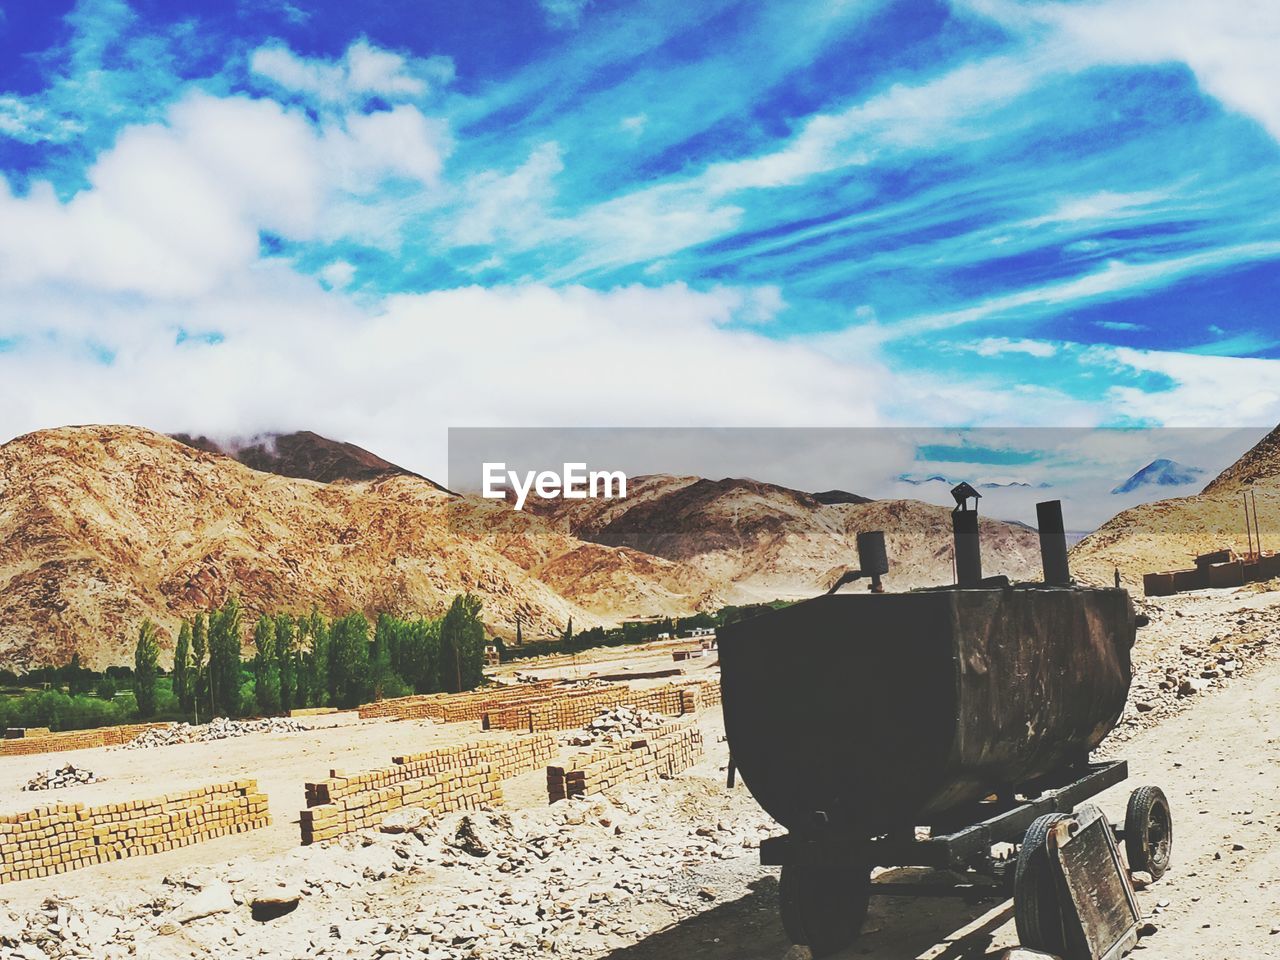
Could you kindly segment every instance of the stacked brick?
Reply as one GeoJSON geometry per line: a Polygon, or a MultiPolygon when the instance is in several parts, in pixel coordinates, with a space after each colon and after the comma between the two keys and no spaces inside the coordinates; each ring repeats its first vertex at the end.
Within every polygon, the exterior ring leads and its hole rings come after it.
{"type": "Polygon", "coordinates": [[[551,803],[569,797],[580,797],[599,793],[620,785],[671,778],[697,763],[704,756],[702,733],[695,720],[691,718],[674,722],[648,734],[598,748],[575,756],[564,766],[547,766],[548,799],[551,803]]]}
{"type": "Polygon", "coordinates": [[[502,687],[492,687],[456,694],[437,693],[378,701],[361,706],[359,710],[360,718],[432,719],[442,722],[478,721],[487,713],[506,704],[547,697],[555,682],[548,680],[502,687]]]}
{"type": "Polygon", "coordinates": [[[572,691],[506,707],[485,715],[483,722],[487,729],[518,729],[532,732],[569,729],[582,726],[591,721],[603,709],[625,706],[673,716],[695,713],[699,710],[720,702],[719,683],[714,681],[698,681],[684,684],[670,684],[642,689],[633,689],[621,684],[607,687],[572,691]]]}
{"type": "Polygon", "coordinates": [[[425,777],[394,782],[384,786],[350,792],[332,802],[309,807],[300,813],[302,844],[308,844],[329,840],[347,833],[376,826],[389,814],[403,807],[420,807],[438,813],[475,809],[501,802],[501,788],[492,766],[486,763],[464,770],[447,770],[425,777]]]}
{"type": "Polygon", "coordinates": [[[78,803],[47,806],[24,812],[0,816],[0,883],[49,876],[98,863],[167,851],[211,838],[265,826],[271,823],[266,796],[258,792],[256,780],[243,780],[160,797],[91,807],[78,803]]]}
{"type": "Polygon", "coordinates": [[[349,776],[333,770],[329,779],[305,785],[308,808],[300,813],[302,844],[310,844],[378,825],[391,812],[406,806],[420,807],[441,814],[501,803],[501,780],[541,767],[554,756],[558,746],[554,736],[544,735],[457,746],[393,758],[393,766],[349,776]]]}
{"type": "Polygon", "coordinates": [[[461,769],[481,763],[491,763],[500,779],[506,779],[542,766],[553,757],[558,748],[557,738],[549,734],[539,734],[499,741],[461,745],[417,754],[394,757],[393,763],[429,773],[447,769],[461,769]]]}
{"type": "Polygon", "coordinates": [[[126,725],[9,739],[0,739],[0,756],[27,755],[120,745],[131,741],[144,732],[155,727],[167,727],[171,724],[153,723],[126,725]]]}

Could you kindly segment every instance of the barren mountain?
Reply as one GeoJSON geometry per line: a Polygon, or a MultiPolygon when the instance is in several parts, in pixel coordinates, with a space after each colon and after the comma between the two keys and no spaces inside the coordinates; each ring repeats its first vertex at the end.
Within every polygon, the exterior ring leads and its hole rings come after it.
{"type": "MultiPolygon", "coordinates": [[[[332,440],[310,431],[299,431],[285,434],[272,433],[262,434],[246,439],[215,440],[203,435],[198,436],[182,433],[172,435],[174,439],[200,450],[230,457],[256,470],[282,476],[328,483],[348,481],[369,481],[391,476],[402,475],[427,479],[354,444],[332,440]]],[[[445,489],[427,480],[439,489],[445,489]]]]}
{"type": "MultiPolygon", "coordinates": [[[[683,614],[728,603],[813,595],[857,562],[855,533],[876,528],[886,531],[891,563],[890,590],[952,582],[951,540],[948,510],[912,501],[871,501],[843,492],[815,495],[754,481],[662,476],[633,478],[625,501],[562,501],[519,512],[500,502],[458,497],[363,450],[303,433],[275,439],[270,460],[241,446],[232,452],[273,472],[251,469],[235,459],[135,427],[92,426],[41,431],[0,446],[0,667],[66,662],[74,651],[94,667],[129,661],[138,624],[149,616],[170,643],[179,619],[238,595],[251,617],[261,610],[397,612],[437,615],[456,592],[472,590],[483,596],[489,629],[509,638],[519,620],[527,639],[557,635],[571,616],[579,628],[644,614],[683,614]],[[306,471],[311,480],[278,475],[306,471]]],[[[985,572],[1025,578],[1039,575],[1035,533],[1018,525],[983,521],[985,572]]]]}
{"type": "Polygon", "coordinates": [[[94,426],[57,429],[28,434],[0,447],[0,665],[63,664],[77,649],[87,664],[127,663],[141,619],[153,618],[169,643],[179,618],[221,602],[233,591],[252,614],[262,610],[382,611],[438,613],[455,593],[469,588],[484,596],[484,617],[493,630],[511,636],[518,617],[528,639],[560,633],[570,616],[583,628],[607,619],[565,597],[577,596],[613,617],[662,608],[681,580],[674,563],[590,545],[541,529],[541,522],[490,503],[458,505],[458,499],[411,475],[393,475],[370,481],[329,485],[267,474],[139,428],[94,426]],[[502,510],[508,522],[480,528],[457,520],[473,510],[502,510]],[[561,592],[539,579],[530,569],[544,570],[561,592]],[[625,605],[616,611],[610,606],[617,595],[625,605]]]}
{"type": "Polygon", "coordinates": [[[1093,583],[1110,583],[1117,567],[1125,584],[1140,589],[1144,573],[1190,567],[1196,555],[1227,547],[1245,554],[1250,542],[1245,530],[1242,491],[1250,487],[1256,494],[1258,524],[1264,550],[1280,550],[1280,427],[1276,428],[1206,486],[1202,494],[1145,504],[1122,512],[1078,543],[1071,551],[1072,569],[1079,577],[1093,583]]]}
{"type": "MultiPolygon", "coordinates": [[[[852,495],[816,495],[749,479],[712,480],[658,475],[629,478],[627,499],[542,502],[537,508],[568,533],[605,545],[630,547],[698,570],[732,603],[812,595],[828,587],[846,568],[857,566],[856,535],[859,531],[885,530],[891,569],[886,585],[895,590],[953,582],[950,511],[913,500],[871,501],[852,495]]],[[[985,572],[1024,580],[1040,576],[1039,546],[1035,532],[1024,526],[993,520],[981,521],[985,572]]]]}
{"type": "Polygon", "coordinates": [[[1204,488],[1202,494],[1215,495],[1237,492],[1248,486],[1273,487],[1280,486],[1280,426],[1277,426],[1204,488]]]}

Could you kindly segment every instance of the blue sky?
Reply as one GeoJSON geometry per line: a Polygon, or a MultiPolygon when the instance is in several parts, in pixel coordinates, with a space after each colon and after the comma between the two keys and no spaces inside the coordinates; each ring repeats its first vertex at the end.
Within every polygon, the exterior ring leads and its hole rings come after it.
{"type": "Polygon", "coordinates": [[[1271,425],[1280,420],[1280,203],[1279,11],[1247,0],[1039,2],[611,2],[604,0],[383,3],[0,2],[0,414],[0,435],[68,422],[117,420],[221,434],[308,427],[354,440],[425,470],[439,469],[444,427],[466,425],[1271,425]]]}

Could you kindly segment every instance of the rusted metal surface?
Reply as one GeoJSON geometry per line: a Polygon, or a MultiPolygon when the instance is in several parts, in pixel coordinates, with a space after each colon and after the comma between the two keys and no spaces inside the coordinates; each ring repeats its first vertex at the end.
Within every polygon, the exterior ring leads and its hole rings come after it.
{"type": "Polygon", "coordinates": [[[840,832],[870,835],[924,823],[945,825],[949,817],[962,818],[984,797],[1079,765],[1119,719],[1128,691],[1135,616],[1127,594],[1121,590],[1030,586],[1000,589],[943,589],[905,594],[824,596],[726,627],[720,638],[725,727],[738,771],[761,805],[786,828],[801,834],[840,832]]]}

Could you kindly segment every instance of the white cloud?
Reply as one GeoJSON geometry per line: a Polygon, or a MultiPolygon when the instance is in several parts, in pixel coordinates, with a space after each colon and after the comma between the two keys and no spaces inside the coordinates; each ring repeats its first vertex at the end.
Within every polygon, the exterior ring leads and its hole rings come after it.
{"type": "MultiPolygon", "coordinates": [[[[545,425],[817,425],[874,424],[887,373],[872,356],[852,363],[836,361],[798,343],[781,343],[731,324],[741,314],[760,310],[752,291],[720,289],[697,293],[681,284],[600,291],[535,285],[486,289],[477,287],[391,297],[369,312],[279,264],[268,263],[194,304],[119,303],[88,297],[40,298],[49,320],[67,332],[100,330],[113,364],[70,353],[59,342],[0,353],[0,436],[71,422],[131,422],[167,431],[190,429],[217,435],[244,435],[271,429],[310,428],[364,445],[432,476],[443,477],[445,426],[510,424],[545,425]],[[224,332],[221,344],[174,343],[176,327],[224,332]]],[[[0,303],[0,330],[25,312],[13,297],[0,303]]]]}
{"type": "Polygon", "coordinates": [[[1274,95],[1280,84],[1280,5],[1266,0],[1194,0],[1172,3],[1162,0],[1093,0],[1081,3],[1025,3],[1008,0],[956,0],[956,4],[994,18],[1009,27],[1039,37],[1047,30],[1073,46],[1080,63],[1154,64],[1175,61],[1184,62],[1195,74],[1203,90],[1231,108],[1255,119],[1275,138],[1280,140],[1280,99],[1274,95]]]}
{"type": "Polygon", "coordinates": [[[195,295],[210,289],[230,272],[247,267],[257,256],[259,228],[299,238],[312,234],[320,207],[317,188],[320,178],[313,137],[304,119],[286,113],[274,102],[232,98],[223,100],[197,95],[173,107],[168,123],[127,128],[88,172],[89,187],[62,204],[47,183],[37,183],[25,198],[13,197],[0,177],[0,219],[7,227],[0,235],[0,287],[46,281],[78,283],[105,290],[137,290],[162,295],[195,295]]]}
{"type": "Polygon", "coordinates": [[[1148,191],[1128,193],[1105,191],[1063,199],[1049,212],[1041,216],[1025,221],[1017,226],[1027,228],[1033,228],[1046,225],[1075,224],[1091,222],[1107,222],[1149,216],[1158,205],[1174,196],[1175,190],[1165,191],[1148,191]]]}
{"type": "Polygon", "coordinates": [[[1170,426],[1213,427],[1252,425],[1273,425],[1280,421],[1280,360],[1216,356],[1110,347],[1095,347],[1086,352],[1093,362],[1128,373],[1136,372],[1163,375],[1173,381],[1170,389],[1154,391],[1137,387],[1117,386],[1109,391],[1108,400],[1117,415],[1170,426]]]}
{"type": "Polygon", "coordinates": [[[592,0],[537,0],[546,15],[548,23],[552,26],[559,29],[577,27],[586,8],[592,0]]]}
{"type": "Polygon", "coordinates": [[[972,351],[984,357],[991,357],[1014,353],[1019,353],[1038,358],[1046,358],[1054,356],[1058,350],[1056,344],[1044,341],[1025,339],[1013,339],[1001,337],[989,337],[967,347],[972,351]]]}
{"type": "Polygon", "coordinates": [[[345,289],[354,280],[356,273],[356,267],[343,259],[329,263],[317,273],[319,278],[332,289],[345,289]]]}
{"type": "Polygon", "coordinates": [[[428,185],[435,184],[442,170],[444,159],[453,147],[444,121],[427,118],[413,105],[401,104],[391,110],[367,114],[349,113],[342,126],[332,125],[325,128],[325,142],[332,152],[331,161],[340,174],[338,178],[344,189],[354,193],[372,192],[378,188],[380,176],[389,175],[411,178],[428,185]]]}
{"type": "Polygon", "coordinates": [[[284,89],[329,105],[353,105],[372,97],[380,97],[392,101],[424,97],[434,86],[444,86],[453,79],[453,61],[447,57],[409,58],[377,47],[362,38],[351,45],[341,61],[307,58],[293,53],[288,47],[278,43],[259,47],[250,57],[250,70],[284,89]]]}
{"type": "Polygon", "coordinates": [[[37,182],[26,197],[14,197],[0,176],[0,288],[44,282],[69,282],[108,291],[136,291],[158,296],[199,296],[257,261],[261,231],[300,241],[349,235],[394,247],[396,222],[392,212],[366,200],[389,178],[418,180],[424,187],[434,187],[450,145],[446,128],[406,103],[379,113],[328,117],[318,128],[300,111],[287,109],[272,100],[194,94],[172,106],[164,122],[127,127],[88,171],[88,187],[62,203],[47,183],[37,182]]]}
{"type": "Polygon", "coordinates": [[[547,141],[535,148],[523,164],[509,173],[488,171],[472,176],[463,186],[464,203],[452,232],[452,242],[463,245],[490,244],[501,236],[515,240],[519,246],[532,246],[545,236],[551,221],[547,207],[554,197],[553,180],[564,168],[559,144],[547,141]]]}
{"type": "Polygon", "coordinates": [[[642,133],[648,122],[648,116],[644,113],[640,113],[623,118],[620,122],[620,128],[629,133],[637,135],[642,133]]]}
{"type": "Polygon", "coordinates": [[[1049,307],[1114,297],[1134,290],[1164,286],[1197,271],[1272,258],[1280,255],[1280,242],[1257,242],[1208,249],[1201,252],[1149,262],[1129,262],[1114,260],[1090,274],[998,296],[954,310],[906,319],[893,328],[897,335],[920,334],[945,329],[1030,307],[1049,307]]]}

